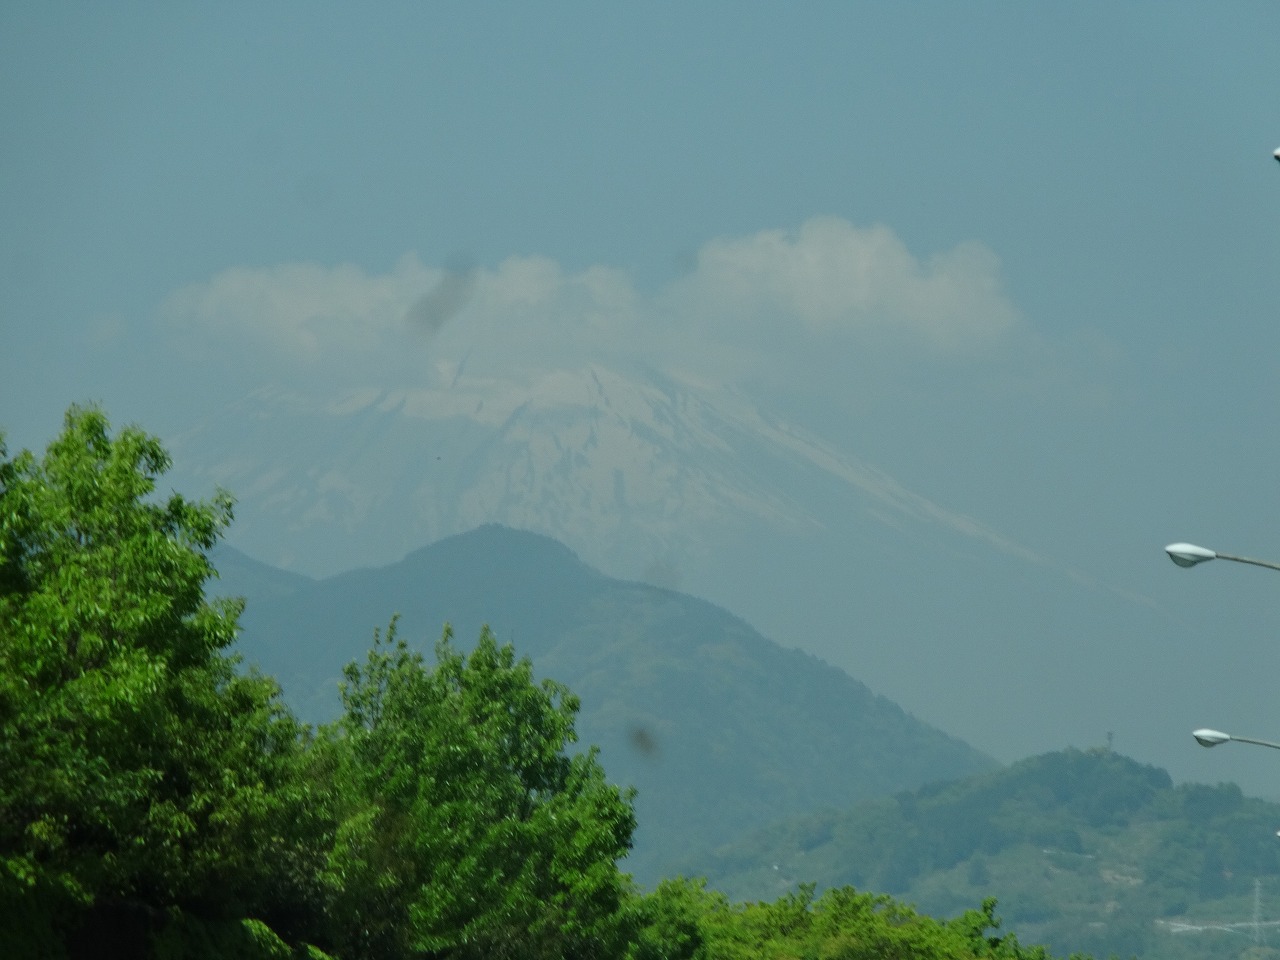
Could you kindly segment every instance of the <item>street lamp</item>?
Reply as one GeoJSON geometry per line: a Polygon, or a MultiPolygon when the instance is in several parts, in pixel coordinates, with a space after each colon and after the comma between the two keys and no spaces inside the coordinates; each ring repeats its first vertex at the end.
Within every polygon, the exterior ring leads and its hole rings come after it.
{"type": "Polygon", "coordinates": [[[1164,549],[1174,563],[1180,566],[1189,568],[1201,563],[1215,559],[1227,560],[1254,565],[1276,570],[1280,570],[1280,564],[1256,559],[1226,554],[1185,542],[1169,544],[1164,549]]]}
{"type": "MultiPolygon", "coordinates": [[[[1231,741],[1253,744],[1272,748],[1280,749],[1280,743],[1245,737],[1233,736],[1224,732],[1208,728],[1201,728],[1193,731],[1193,737],[1203,747],[1210,748],[1231,741]]],[[[1277,831],[1276,836],[1280,838],[1280,831],[1277,831]]]]}
{"type": "Polygon", "coordinates": [[[1193,736],[1202,747],[1210,748],[1231,741],[1246,743],[1280,749],[1280,743],[1245,737],[1233,736],[1223,732],[1207,728],[1202,728],[1194,731],[1193,736]]]}

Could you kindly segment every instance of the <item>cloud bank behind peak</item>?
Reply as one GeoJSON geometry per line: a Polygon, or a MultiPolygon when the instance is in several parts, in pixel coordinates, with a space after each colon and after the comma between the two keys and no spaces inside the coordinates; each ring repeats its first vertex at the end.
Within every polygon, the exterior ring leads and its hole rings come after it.
{"type": "Polygon", "coordinates": [[[262,377],[313,383],[316,376],[339,386],[392,381],[423,384],[466,361],[472,371],[505,375],[523,368],[573,367],[595,360],[639,360],[654,366],[730,382],[767,375],[770,370],[798,370],[834,355],[863,355],[886,346],[945,360],[978,355],[1017,328],[1021,319],[1004,290],[998,257],[981,243],[969,242],[922,260],[885,225],[863,228],[834,217],[818,217],[793,230],[767,230],[709,241],[697,254],[692,270],[651,294],[641,293],[626,271],[603,264],[572,272],[545,256],[512,256],[493,266],[429,266],[409,252],[382,274],[354,264],[289,263],[255,267],[236,266],[173,293],[159,308],[161,326],[189,350],[258,369],[262,377]]]}

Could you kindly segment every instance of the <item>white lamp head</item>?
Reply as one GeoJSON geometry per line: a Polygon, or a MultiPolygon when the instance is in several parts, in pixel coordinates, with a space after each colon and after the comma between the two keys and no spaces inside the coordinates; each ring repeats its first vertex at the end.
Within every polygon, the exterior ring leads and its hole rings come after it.
{"type": "Polygon", "coordinates": [[[1190,543],[1180,542],[1171,544],[1165,547],[1166,552],[1174,563],[1183,567],[1192,567],[1200,563],[1215,559],[1218,554],[1213,551],[1190,543]]]}
{"type": "Polygon", "coordinates": [[[1231,736],[1223,732],[1207,728],[1202,728],[1194,731],[1193,736],[1200,745],[1209,748],[1232,740],[1231,736]]]}

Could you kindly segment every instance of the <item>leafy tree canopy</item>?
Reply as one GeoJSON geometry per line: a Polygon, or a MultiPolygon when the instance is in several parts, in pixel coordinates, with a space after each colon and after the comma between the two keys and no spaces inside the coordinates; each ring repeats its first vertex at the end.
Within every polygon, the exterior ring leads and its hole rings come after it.
{"type": "Polygon", "coordinates": [[[789,960],[800,957],[819,957],[834,960],[878,960],[901,957],[926,958],[930,960],[1049,960],[1044,948],[1022,946],[1014,934],[1000,934],[995,899],[986,899],[978,910],[968,910],[952,920],[941,920],[926,916],[888,897],[860,892],[851,887],[832,888],[815,900],[815,885],[805,884],[774,902],[732,904],[723,894],[707,890],[702,881],[666,880],[637,904],[644,921],[630,953],[630,960],[789,960]]]}
{"type": "Polygon", "coordinates": [[[106,417],[97,409],[72,407],[62,431],[40,460],[26,451],[11,459],[0,444],[0,844],[0,895],[7,904],[22,896],[44,896],[55,910],[87,910],[100,919],[144,905],[151,909],[185,905],[210,916],[250,911],[268,915],[299,898],[313,867],[308,862],[310,816],[296,768],[302,753],[302,730],[281,706],[274,682],[255,674],[239,675],[225,649],[235,638],[238,602],[206,603],[202,585],[214,572],[205,555],[232,517],[232,500],[221,491],[209,502],[153,498],[156,479],[170,464],[159,441],[131,427],[112,437],[106,417]]]}
{"type": "Polygon", "coordinates": [[[553,681],[534,682],[530,661],[516,659],[512,646],[500,646],[486,628],[469,657],[454,649],[448,629],[437,646],[434,669],[396,636],[394,620],[384,639],[378,635],[365,663],[349,665],[343,690],[345,718],[330,732],[339,748],[343,814],[327,877],[338,888],[337,909],[360,940],[346,947],[397,957],[413,951],[446,951],[459,956],[616,956],[625,879],[615,864],[627,852],[634,823],[630,796],[606,782],[594,750],[570,755],[578,699],[553,681]]]}

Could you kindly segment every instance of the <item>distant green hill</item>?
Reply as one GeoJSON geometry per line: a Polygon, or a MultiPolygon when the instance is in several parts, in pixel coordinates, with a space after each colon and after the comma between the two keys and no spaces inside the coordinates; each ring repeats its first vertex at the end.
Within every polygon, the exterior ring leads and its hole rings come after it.
{"type": "Polygon", "coordinates": [[[845,811],[815,814],[769,826],[717,851],[707,875],[711,885],[738,899],[770,899],[802,882],[817,882],[819,889],[844,885],[896,895],[933,915],[947,915],[990,895],[1000,899],[999,912],[1024,942],[1047,943],[1054,953],[1176,958],[1280,957],[1280,916],[1280,805],[1244,797],[1236,785],[1173,785],[1166,772],[1102,750],[1069,750],[1040,756],[947,785],[929,786],[861,804],[845,811]]]}
{"type": "Polygon", "coordinates": [[[452,623],[458,644],[467,649],[485,623],[533,662],[537,674],[566,683],[583,700],[578,729],[582,744],[599,744],[605,769],[615,781],[638,787],[636,846],[627,866],[641,882],[651,883],[688,860],[691,851],[723,844],[764,823],[826,807],[838,806],[992,768],[995,762],[971,747],[917,720],[836,668],[802,652],[783,649],[719,607],[670,590],[608,578],[581,563],[567,548],[550,538],[490,525],[413,552],[398,564],[312,581],[265,568],[227,549],[214,558],[226,577],[218,591],[247,596],[240,647],[247,659],[281,680],[286,697],[307,720],[322,721],[335,715],[340,668],[366,651],[374,629],[399,612],[401,636],[419,640],[428,652],[446,620],[452,623]]]}

